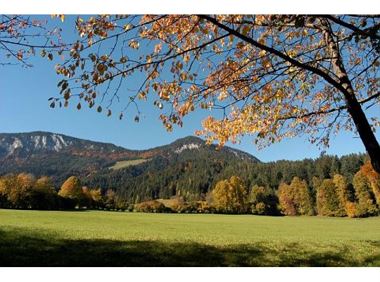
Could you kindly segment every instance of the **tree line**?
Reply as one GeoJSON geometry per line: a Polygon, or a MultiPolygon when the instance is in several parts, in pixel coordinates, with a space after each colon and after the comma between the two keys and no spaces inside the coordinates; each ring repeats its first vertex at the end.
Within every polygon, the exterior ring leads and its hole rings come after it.
{"type": "Polygon", "coordinates": [[[122,210],[126,208],[125,201],[118,197],[114,191],[109,189],[103,192],[100,188],[90,188],[82,185],[78,177],[74,176],[69,177],[62,185],[58,191],[54,186],[51,178],[45,176],[37,179],[35,176],[29,173],[21,173],[19,174],[10,174],[0,177],[0,208],[29,209],[52,210],[89,209],[105,209],[109,210],[120,209],[122,210]]]}
{"type": "Polygon", "coordinates": [[[125,198],[131,203],[135,204],[140,202],[164,198],[181,197],[187,202],[205,200],[207,196],[219,181],[227,179],[233,176],[239,176],[247,187],[264,186],[276,191],[282,182],[290,183],[296,176],[306,181],[308,186],[313,186],[313,177],[322,179],[331,178],[336,174],[342,174],[351,185],[355,174],[366,161],[366,154],[353,154],[340,157],[328,155],[322,155],[316,159],[308,159],[293,161],[282,160],[268,163],[246,161],[234,158],[230,158],[226,155],[213,155],[209,150],[205,150],[200,154],[195,154],[191,151],[185,151],[173,159],[169,159],[161,157],[153,159],[140,165],[114,171],[104,170],[86,177],[81,178],[86,186],[92,187],[97,186],[110,188],[116,192],[120,197],[125,198]]]}
{"type": "Polygon", "coordinates": [[[72,176],[67,179],[57,192],[51,179],[45,176],[38,179],[31,174],[21,173],[17,175],[11,174],[0,177],[0,208],[35,209],[43,209],[47,210],[56,209],[92,209],[123,210],[149,212],[212,213],[274,215],[314,215],[344,217],[364,217],[380,215],[380,176],[373,168],[370,162],[366,162],[353,177],[351,182],[343,175],[337,173],[327,178],[313,177],[310,184],[305,180],[295,175],[290,182],[282,181],[276,190],[267,185],[254,184],[250,188],[243,179],[235,175],[217,182],[213,188],[203,197],[189,201],[185,197],[178,195],[173,196],[169,199],[152,199],[133,204],[130,199],[121,196],[111,189],[91,188],[83,185],[78,177],[72,176]]]}
{"type": "Polygon", "coordinates": [[[329,178],[323,178],[313,177],[311,186],[306,181],[298,177],[294,177],[290,183],[282,182],[279,186],[276,192],[268,186],[262,186],[254,185],[249,191],[244,183],[239,177],[233,176],[229,179],[218,182],[212,191],[210,204],[219,212],[226,213],[246,213],[272,215],[280,214],[285,215],[316,215],[342,217],[346,216],[351,217],[366,217],[379,215],[380,209],[380,175],[375,172],[371,164],[367,161],[354,176],[351,184],[342,174],[335,174],[329,178]]]}

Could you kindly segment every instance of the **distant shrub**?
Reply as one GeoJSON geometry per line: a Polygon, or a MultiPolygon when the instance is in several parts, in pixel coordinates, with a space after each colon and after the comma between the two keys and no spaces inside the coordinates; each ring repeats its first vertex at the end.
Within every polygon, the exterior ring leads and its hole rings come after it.
{"type": "Polygon", "coordinates": [[[208,201],[196,201],[198,202],[194,202],[193,205],[195,208],[196,213],[210,213],[221,212],[218,210],[207,202],[208,201]]]}
{"type": "Polygon", "coordinates": [[[136,204],[135,203],[134,209],[135,211],[140,212],[150,212],[157,213],[172,212],[172,210],[164,205],[164,204],[156,200],[150,200],[152,201],[147,201],[136,204]]]}
{"type": "Polygon", "coordinates": [[[132,204],[128,204],[126,207],[126,211],[131,212],[133,212],[134,208],[134,205],[132,204]]]}
{"type": "Polygon", "coordinates": [[[261,202],[260,202],[254,205],[254,209],[252,205],[252,213],[255,214],[262,215],[266,214],[266,207],[265,203],[261,202]]]}
{"type": "Polygon", "coordinates": [[[105,194],[104,199],[104,207],[109,210],[111,210],[115,209],[116,203],[116,194],[113,190],[109,189],[108,189],[105,194]]]}
{"type": "Polygon", "coordinates": [[[248,204],[250,208],[250,210],[249,210],[252,214],[263,215],[273,215],[277,214],[277,199],[275,195],[272,190],[267,187],[260,186],[256,185],[254,185],[251,190],[248,196],[248,204]]]}
{"type": "Polygon", "coordinates": [[[99,209],[103,207],[104,206],[104,202],[101,190],[100,188],[96,188],[98,189],[93,189],[89,190],[90,195],[91,199],[92,206],[90,207],[97,209],[99,209]]]}
{"type": "Polygon", "coordinates": [[[165,205],[166,207],[170,209],[174,212],[181,213],[189,213],[197,211],[195,206],[191,204],[186,202],[183,198],[184,197],[176,196],[175,196],[169,199],[160,199],[156,201],[158,201],[165,205]]]}
{"type": "Polygon", "coordinates": [[[59,209],[64,210],[71,210],[76,208],[77,202],[74,200],[69,198],[65,198],[58,195],[58,205],[59,209]]]}

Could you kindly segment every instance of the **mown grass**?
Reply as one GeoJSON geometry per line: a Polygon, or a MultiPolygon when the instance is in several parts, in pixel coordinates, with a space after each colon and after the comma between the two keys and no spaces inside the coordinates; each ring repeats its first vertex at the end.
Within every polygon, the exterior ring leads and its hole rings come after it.
{"type": "Polygon", "coordinates": [[[0,210],[0,266],[380,266],[380,218],[357,219],[313,217],[272,217],[245,215],[164,214],[125,213],[94,211],[70,212],[42,211],[0,210]]]}
{"type": "Polygon", "coordinates": [[[137,159],[135,160],[131,160],[117,161],[114,165],[110,167],[110,169],[115,170],[117,170],[131,166],[135,166],[143,163],[150,160],[151,159],[137,159]]]}

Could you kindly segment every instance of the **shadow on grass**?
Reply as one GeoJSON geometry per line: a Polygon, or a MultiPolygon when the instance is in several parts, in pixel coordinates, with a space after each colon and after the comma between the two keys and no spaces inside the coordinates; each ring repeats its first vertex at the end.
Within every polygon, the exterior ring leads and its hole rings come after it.
{"type": "MultiPolygon", "coordinates": [[[[380,265],[380,255],[367,256],[358,260],[349,255],[349,247],[337,247],[320,251],[305,250],[298,243],[282,244],[280,249],[272,246],[267,243],[260,243],[252,245],[236,245],[232,247],[218,247],[194,243],[174,243],[159,241],[121,241],[100,239],[88,240],[74,240],[60,239],[53,236],[41,235],[40,233],[6,228],[9,230],[0,230],[0,266],[367,266],[380,265]]],[[[374,247],[379,245],[380,241],[371,241],[374,247]]]]}

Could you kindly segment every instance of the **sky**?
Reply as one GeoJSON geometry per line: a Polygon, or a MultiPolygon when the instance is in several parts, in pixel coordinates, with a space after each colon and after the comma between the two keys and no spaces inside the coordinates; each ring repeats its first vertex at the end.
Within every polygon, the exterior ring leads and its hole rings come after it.
{"type": "MultiPolygon", "coordinates": [[[[108,117],[104,114],[97,113],[95,109],[84,107],[79,112],[72,103],[70,108],[54,109],[49,107],[48,97],[58,96],[57,82],[62,78],[55,74],[54,67],[55,63],[37,56],[31,59],[33,68],[24,68],[19,65],[15,66],[0,66],[0,133],[6,133],[40,131],[47,131],[95,141],[112,143],[130,149],[146,149],[170,143],[179,138],[194,134],[195,129],[201,129],[201,121],[205,114],[199,112],[195,112],[185,119],[183,128],[176,127],[171,134],[165,130],[159,118],[159,111],[147,102],[142,108],[143,116],[139,123],[133,121],[133,114],[120,121],[117,115],[108,117]]],[[[282,159],[292,160],[318,157],[323,149],[329,154],[343,155],[351,153],[364,152],[364,147],[360,139],[351,132],[343,132],[332,138],[329,149],[319,148],[315,145],[310,144],[307,140],[307,136],[287,139],[263,149],[259,150],[255,147],[252,136],[243,137],[240,144],[227,144],[227,145],[247,152],[255,156],[264,162],[282,159]]],[[[68,20],[63,24],[67,31],[73,32],[73,28],[68,20]]],[[[370,114],[375,114],[380,109],[375,107],[370,114]]],[[[71,34],[67,32],[66,37],[72,38],[71,34]]],[[[380,139],[380,134],[376,133],[377,138],[380,139]]]]}

